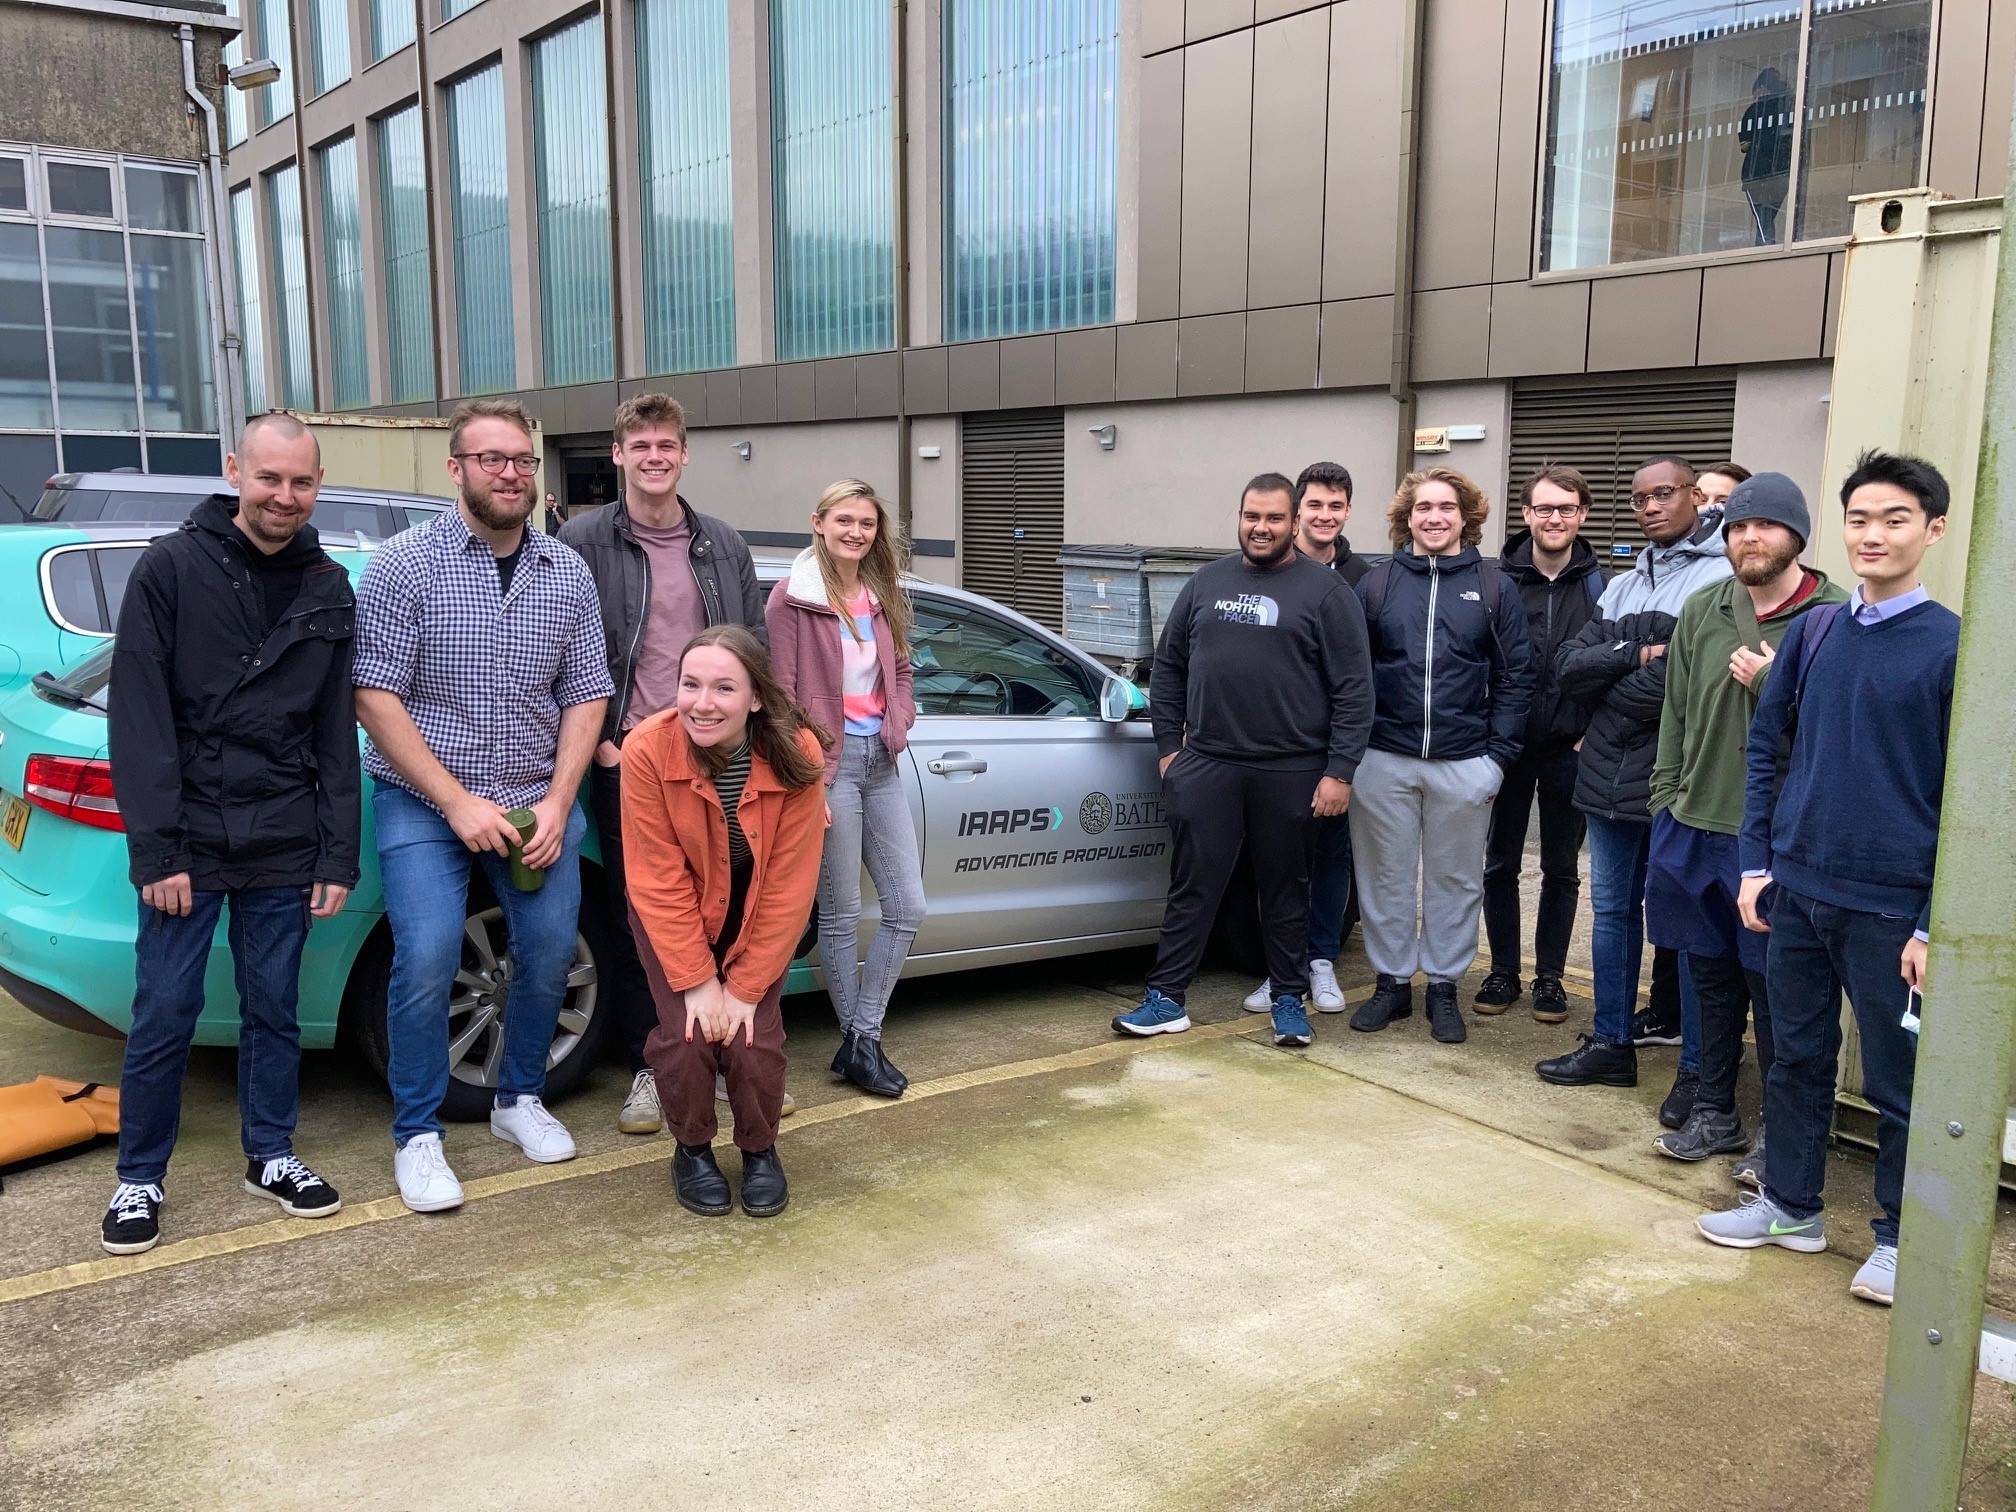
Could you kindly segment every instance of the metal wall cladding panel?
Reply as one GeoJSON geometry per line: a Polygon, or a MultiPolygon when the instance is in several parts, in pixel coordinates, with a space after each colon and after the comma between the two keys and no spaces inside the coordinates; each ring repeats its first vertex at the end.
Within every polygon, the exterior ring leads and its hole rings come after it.
{"type": "Polygon", "coordinates": [[[383,246],[390,398],[395,403],[418,402],[435,396],[433,333],[434,322],[424,146],[419,106],[413,105],[378,122],[380,221],[383,246]]]}
{"type": "Polygon", "coordinates": [[[240,335],[245,410],[248,415],[260,414],[270,408],[267,389],[263,313],[258,269],[260,265],[253,193],[249,185],[231,192],[229,203],[234,252],[237,309],[240,335]]]}
{"type": "Polygon", "coordinates": [[[1056,560],[1064,542],[1064,419],[1062,410],[1000,411],[962,417],[961,446],[960,560],[962,585],[1007,604],[1049,628],[1063,629],[1063,573],[1056,560]]]}
{"type": "Polygon", "coordinates": [[[732,366],[735,361],[735,296],[727,0],[635,0],[637,101],[642,210],[644,305],[647,369],[652,372],[685,372],[732,366]]]}
{"type": "Polygon", "coordinates": [[[1183,316],[1242,310],[1246,306],[1253,88],[1253,33],[1245,30],[1185,49],[1183,141],[1182,241],[1180,307],[1183,316]]]}
{"type": "Polygon", "coordinates": [[[510,204],[501,64],[493,64],[453,84],[447,91],[451,201],[461,393],[493,393],[512,389],[516,383],[509,212],[510,204]]]}
{"type": "Polygon", "coordinates": [[[1312,302],[1321,296],[1326,148],[1323,131],[1315,125],[1325,119],[1329,56],[1329,13],[1320,9],[1257,28],[1255,33],[1254,72],[1260,84],[1253,101],[1247,303],[1252,308],[1312,302]]]}
{"type": "Polygon", "coordinates": [[[1137,319],[1146,320],[1173,317],[1178,313],[1181,263],[1183,168],[1183,96],[1184,52],[1178,50],[1143,59],[1140,65],[1140,129],[1139,134],[1137,319]]]}
{"type": "Polygon", "coordinates": [[[280,362],[280,402],[286,408],[315,409],[314,373],[309,329],[308,278],[303,211],[297,165],[291,163],[265,176],[267,195],[280,362]]]}
{"type": "Polygon", "coordinates": [[[1514,492],[1538,467],[1561,463],[1580,470],[1591,487],[1593,506],[1582,534],[1608,568],[1622,569],[1645,543],[1629,505],[1631,477],[1647,457],[1670,452],[1704,466],[1730,457],[1734,425],[1736,385],[1734,372],[1702,372],[1679,376],[1607,375],[1601,380],[1524,379],[1515,382],[1512,398],[1508,475],[1514,492]]]}
{"type": "Polygon", "coordinates": [[[1400,78],[1403,20],[1400,0],[1352,0],[1331,10],[1323,251],[1323,298],[1333,300],[1390,295],[1394,287],[1398,178],[1401,149],[1400,78]]]}
{"type": "Polygon", "coordinates": [[[614,378],[614,358],[607,111],[601,15],[592,14],[537,41],[531,50],[544,376],[547,385],[566,385],[614,378]]]}
{"type": "Polygon", "coordinates": [[[328,332],[332,404],[339,409],[360,407],[370,402],[370,391],[356,138],[353,134],[316,151],[321,198],[325,309],[328,332]]]}

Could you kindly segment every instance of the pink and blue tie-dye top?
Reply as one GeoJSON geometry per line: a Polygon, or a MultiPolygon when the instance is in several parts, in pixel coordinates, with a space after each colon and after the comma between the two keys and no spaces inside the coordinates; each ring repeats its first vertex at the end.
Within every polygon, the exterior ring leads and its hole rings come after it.
{"type": "Polygon", "coordinates": [[[846,605],[853,622],[853,634],[845,623],[839,625],[842,659],[842,699],[845,734],[869,737],[880,733],[887,700],[882,687],[873,626],[873,600],[865,588],[846,605]]]}

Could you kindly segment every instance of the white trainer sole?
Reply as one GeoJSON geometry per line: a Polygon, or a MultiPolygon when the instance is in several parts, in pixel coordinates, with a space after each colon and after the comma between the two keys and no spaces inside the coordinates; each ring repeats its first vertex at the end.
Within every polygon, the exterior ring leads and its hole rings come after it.
{"type": "Polygon", "coordinates": [[[130,1243],[120,1243],[101,1239],[101,1247],[109,1254],[117,1256],[125,1256],[142,1253],[151,1250],[159,1243],[158,1234],[156,1238],[130,1243]]]}
{"type": "Polygon", "coordinates": [[[401,1201],[408,1209],[417,1213],[427,1213],[454,1210],[463,1205],[465,1198],[459,1190],[452,1198],[443,1198],[430,1201],[419,1201],[402,1191],[400,1195],[401,1201]]]}
{"type": "Polygon", "coordinates": [[[1139,1037],[1151,1037],[1155,1035],[1187,1031],[1191,1026],[1190,1019],[1186,1015],[1169,1022],[1149,1027],[1143,1027],[1126,1024],[1116,1019],[1113,1025],[1122,1032],[1139,1037]]]}
{"type": "Polygon", "coordinates": [[[1753,1238],[1737,1238],[1718,1235],[1710,1231],[1697,1220],[1697,1231],[1710,1242],[1726,1247],[1745,1249],[1775,1246],[1801,1253],[1821,1253],[1827,1248],[1825,1237],[1811,1238],[1794,1235],[1760,1236],[1753,1238]]]}
{"type": "Polygon", "coordinates": [[[540,1154],[526,1148],[516,1137],[492,1124],[490,1130],[493,1136],[518,1148],[528,1159],[541,1164],[552,1164],[563,1163],[577,1157],[578,1150],[571,1145],[562,1153],[540,1154]]]}
{"type": "Polygon", "coordinates": [[[269,1191],[247,1178],[243,1183],[246,1191],[250,1194],[276,1203],[290,1216],[308,1219],[329,1217],[341,1209],[341,1199],[327,1206],[314,1209],[299,1209],[278,1194],[269,1191]]]}

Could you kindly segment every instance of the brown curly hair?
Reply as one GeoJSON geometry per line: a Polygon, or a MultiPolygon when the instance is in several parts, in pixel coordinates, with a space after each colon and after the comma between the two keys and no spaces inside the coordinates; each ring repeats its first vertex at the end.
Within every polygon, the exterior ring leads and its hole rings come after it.
{"type": "Polygon", "coordinates": [[[1412,510],[1421,485],[1433,481],[1445,482],[1455,490],[1462,522],[1460,544],[1466,547],[1478,544],[1490,510],[1487,495],[1472,479],[1454,468],[1432,466],[1406,474],[1386,511],[1390,538],[1395,550],[1406,548],[1412,539],[1409,524],[1412,510]]]}

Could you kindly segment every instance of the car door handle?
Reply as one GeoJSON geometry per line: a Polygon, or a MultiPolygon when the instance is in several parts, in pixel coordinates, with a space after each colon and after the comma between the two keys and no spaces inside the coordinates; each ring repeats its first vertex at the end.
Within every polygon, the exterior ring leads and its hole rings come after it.
{"type": "Polygon", "coordinates": [[[955,773],[984,773],[989,769],[986,759],[961,756],[934,759],[928,762],[927,770],[935,775],[947,775],[955,773]]]}

